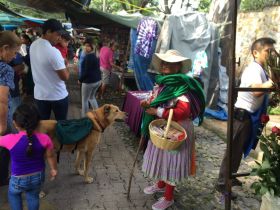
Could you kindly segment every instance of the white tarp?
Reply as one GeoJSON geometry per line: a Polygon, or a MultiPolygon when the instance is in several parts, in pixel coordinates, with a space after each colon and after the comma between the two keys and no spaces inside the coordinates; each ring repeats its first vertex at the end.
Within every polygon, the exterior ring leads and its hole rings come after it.
{"type": "Polygon", "coordinates": [[[207,52],[208,62],[208,66],[203,73],[201,78],[204,83],[204,89],[206,96],[206,105],[212,103],[214,92],[217,91],[216,89],[219,82],[218,54],[219,39],[218,32],[214,24],[210,23],[204,13],[190,12],[182,15],[171,15],[167,16],[163,24],[159,38],[157,43],[156,52],[165,53],[169,49],[176,49],[186,57],[190,58],[193,62],[197,53],[203,51],[207,52]]]}

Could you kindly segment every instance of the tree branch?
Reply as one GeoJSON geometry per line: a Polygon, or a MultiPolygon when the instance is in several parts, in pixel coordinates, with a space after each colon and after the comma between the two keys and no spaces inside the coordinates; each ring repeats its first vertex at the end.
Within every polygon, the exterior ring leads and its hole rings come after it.
{"type": "Polygon", "coordinates": [[[168,0],[164,0],[164,13],[167,14],[171,14],[171,11],[169,7],[168,6],[168,0]]]}
{"type": "Polygon", "coordinates": [[[124,3],[121,3],[122,8],[126,11],[128,10],[127,7],[128,6],[124,3]]]}
{"type": "Polygon", "coordinates": [[[175,3],[176,0],[174,0],[172,1],[169,11],[170,9],[170,13],[168,14],[172,14],[171,13],[172,8],[175,3]]]}
{"type": "MultiPolygon", "coordinates": [[[[182,0],[181,5],[181,9],[183,6],[184,0],[182,0]]],[[[189,1],[188,2],[189,4],[189,1]]]]}

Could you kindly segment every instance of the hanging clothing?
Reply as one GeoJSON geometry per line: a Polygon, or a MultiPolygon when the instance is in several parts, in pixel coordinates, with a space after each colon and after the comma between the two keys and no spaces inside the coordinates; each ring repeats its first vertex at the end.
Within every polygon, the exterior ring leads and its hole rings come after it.
{"type": "Polygon", "coordinates": [[[195,56],[194,63],[193,61],[192,73],[191,71],[192,75],[192,76],[196,76],[200,77],[204,70],[204,69],[208,67],[208,60],[207,55],[205,51],[199,51],[195,56]]]}
{"type": "Polygon", "coordinates": [[[219,37],[218,28],[214,24],[209,22],[205,14],[197,12],[190,12],[180,15],[168,15],[165,19],[160,31],[155,52],[158,53],[164,53],[170,49],[174,49],[180,52],[184,56],[190,58],[193,62],[197,53],[201,51],[205,51],[207,56],[207,63],[208,67],[206,67],[201,75],[201,79],[204,84],[204,90],[206,97],[206,104],[208,108],[210,104],[211,106],[216,106],[218,97],[216,97],[219,80],[218,55],[219,37]]]}
{"type": "MultiPolygon", "coordinates": [[[[146,58],[138,54],[133,53],[131,54],[133,63],[130,67],[134,66],[133,67],[135,79],[138,89],[139,90],[152,90],[154,85],[154,80],[152,76],[147,70],[148,69],[152,59],[152,56],[148,58],[146,58]]],[[[130,35],[131,41],[131,48],[133,51],[134,52],[136,45],[137,37],[137,33],[136,29],[131,29],[130,35]]],[[[156,44],[156,40],[153,40],[152,47],[152,53],[154,53],[155,48],[156,44]]]]}
{"type": "Polygon", "coordinates": [[[158,37],[158,26],[156,21],[150,18],[143,18],[139,23],[137,29],[137,35],[138,35],[135,48],[135,53],[147,58],[151,57],[153,53],[152,48],[153,41],[157,39],[158,37]]]}

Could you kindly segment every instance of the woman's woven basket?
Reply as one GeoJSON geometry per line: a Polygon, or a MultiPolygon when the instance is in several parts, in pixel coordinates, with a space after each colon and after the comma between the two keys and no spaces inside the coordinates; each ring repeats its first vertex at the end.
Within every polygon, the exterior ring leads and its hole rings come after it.
{"type": "Polygon", "coordinates": [[[166,123],[166,120],[162,119],[153,120],[150,124],[149,127],[149,131],[151,140],[155,146],[161,149],[166,150],[174,150],[180,146],[183,143],[187,136],[185,129],[180,125],[176,122],[172,121],[173,111],[173,109],[170,109],[168,120],[166,123]],[[168,139],[167,136],[170,126],[171,126],[178,130],[183,132],[184,133],[184,137],[182,140],[178,140],[176,141],[168,139]],[[158,127],[162,127],[164,126],[167,125],[163,136],[159,134],[151,128],[154,126],[158,127]]]}

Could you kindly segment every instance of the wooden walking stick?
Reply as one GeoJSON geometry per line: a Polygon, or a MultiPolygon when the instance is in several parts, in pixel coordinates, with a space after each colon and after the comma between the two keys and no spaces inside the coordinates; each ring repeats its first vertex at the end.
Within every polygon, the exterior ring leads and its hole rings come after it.
{"type": "Polygon", "coordinates": [[[141,136],[139,144],[137,151],[136,156],[133,163],[132,169],[131,169],[129,181],[127,195],[127,199],[130,199],[130,195],[131,183],[135,167],[137,160],[138,155],[144,142],[144,138],[145,137],[141,136]]]}

